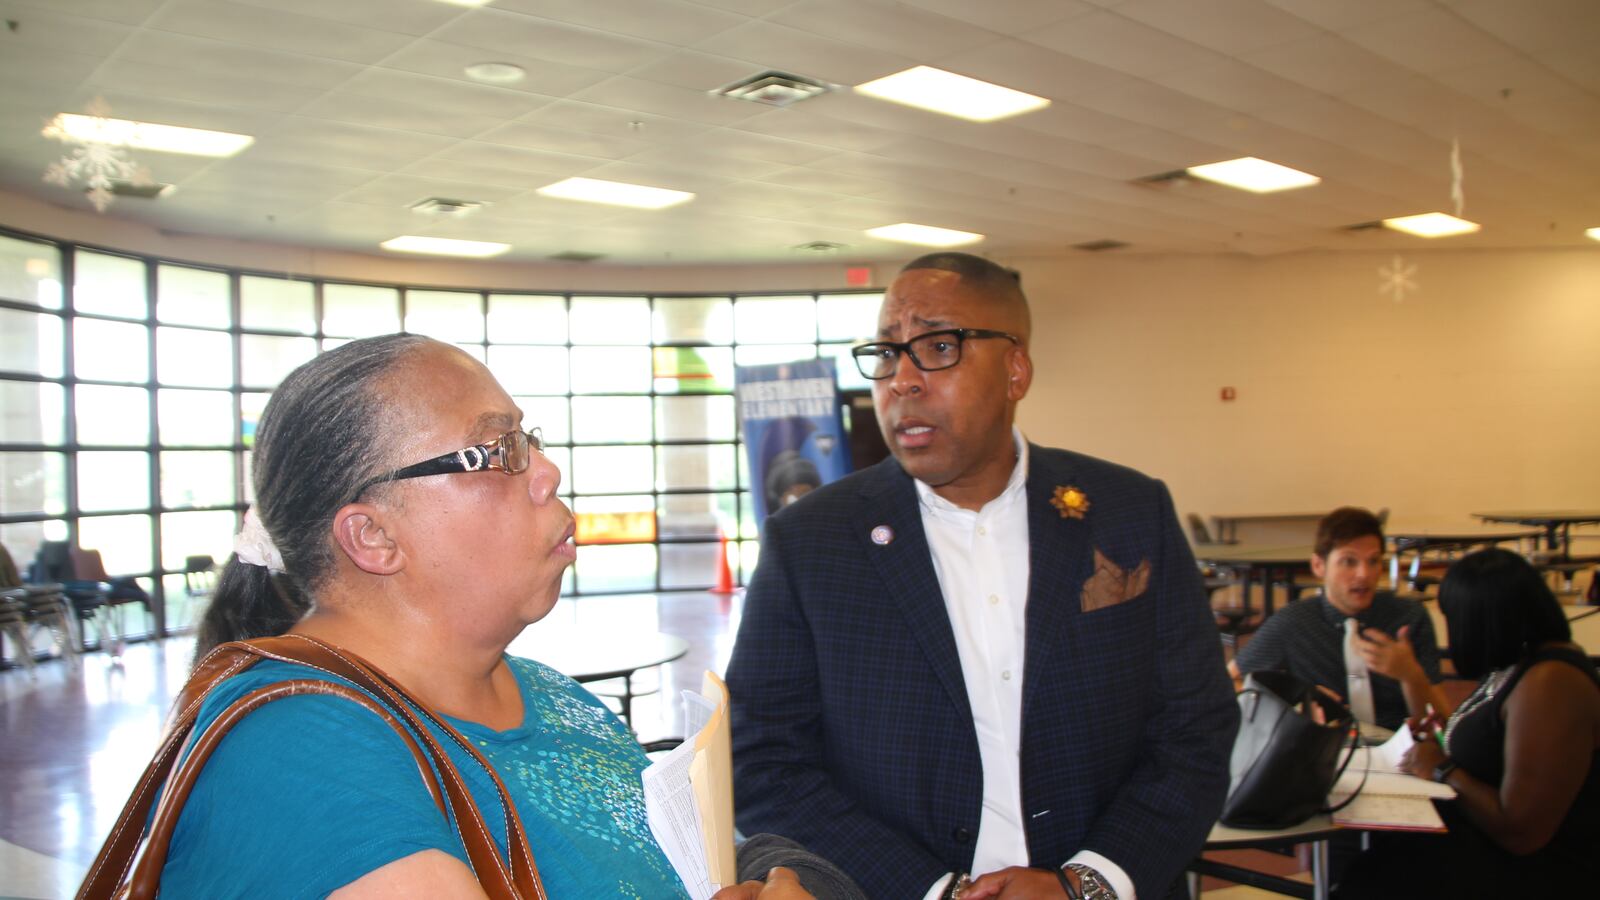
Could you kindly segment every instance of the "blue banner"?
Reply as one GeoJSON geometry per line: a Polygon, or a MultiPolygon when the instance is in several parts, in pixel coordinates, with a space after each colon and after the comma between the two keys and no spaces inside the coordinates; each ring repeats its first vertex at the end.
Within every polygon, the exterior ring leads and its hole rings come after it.
{"type": "Polygon", "coordinates": [[[736,390],[739,418],[746,450],[757,522],[813,489],[851,472],[850,448],[844,430],[833,359],[813,359],[779,364],[737,367],[736,390]]]}

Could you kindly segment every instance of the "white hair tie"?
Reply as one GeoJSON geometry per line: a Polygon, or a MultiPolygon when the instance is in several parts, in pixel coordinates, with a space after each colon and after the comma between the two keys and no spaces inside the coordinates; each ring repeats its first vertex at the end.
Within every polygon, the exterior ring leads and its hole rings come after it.
{"type": "Polygon", "coordinates": [[[247,564],[264,567],[272,574],[277,575],[285,572],[282,558],[270,535],[260,520],[253,505],[247,510],[240,531],[235,535],[234,551],[240,561],[247,564]]]}

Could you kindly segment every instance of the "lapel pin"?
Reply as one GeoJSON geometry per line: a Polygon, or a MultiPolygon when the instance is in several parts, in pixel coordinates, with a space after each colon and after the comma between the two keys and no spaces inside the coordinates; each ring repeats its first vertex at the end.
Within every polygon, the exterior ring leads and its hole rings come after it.
{"type": "Polygon", "coordinates": [[[1057,486],[1049,503],[1060,511],[1060,515],[1064,518],[1073,518],[1083,520],[1091,504],[1085,493],[1079,488],[1075,486],[1057,486]]]}
{"type": "Polygon", "coordinates": [[[880,525],[873,528],[870,534],[871,540],[876,544],[881,546],[891,543],[894,538],[893,530],[887,525],[880,525]]]}

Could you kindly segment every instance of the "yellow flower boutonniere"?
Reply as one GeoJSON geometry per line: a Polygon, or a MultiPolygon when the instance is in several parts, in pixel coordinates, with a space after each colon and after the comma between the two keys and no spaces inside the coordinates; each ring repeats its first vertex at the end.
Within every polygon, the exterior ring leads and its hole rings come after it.
{"type": "Polygon", "coordinates": [[[1063,518],[1084,519],[1087,512],[1090,508],[1091,504],[1085,493],[1077,486],[1056,486],[1050,504],[1057,508],[1063,518]]]}

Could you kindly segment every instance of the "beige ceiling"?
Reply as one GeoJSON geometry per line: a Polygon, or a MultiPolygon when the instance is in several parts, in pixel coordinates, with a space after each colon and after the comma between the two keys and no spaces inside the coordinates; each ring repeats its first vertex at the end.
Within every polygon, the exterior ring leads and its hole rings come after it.
{"type": "Polygon", "coordinates": [[[604,262],[771,262],[814,258],[794,246],[819,240],[843,244],[840,260],[904,258],[907,248],[864,236],[863,228],[908,221],[986,233],[980,251],[1004,256],[1080,254],[1071,245],[1108,238],[1131,244],[1118,252],[1282,252],[1310,249],[1416,247],[1418,238],[1345,226],[1395,215],[1451,209],[1450,141],[1460,139],[1467,216],[1484,230],[1440,243],[1464,247],[1589,246],[1581,231],[1600,224],[1600,0],[496,0],[478,9],[425,0],[0,0],[0,188],[88,209],[85,197],[40,180],[64,146],[39,135],[46,120],[103,96],[117,117],[251,133],[256,144],[226,161],[141,151],[139,160],[177,191],[162,200],[119,199],[107,213],[168,229],[375,252],[378,242],[403,232],[513,243],[512,258],[534,260],[565,252],[604,254],[604,262]],[[848,86],[923,63],[1051,98],[1047,110],[978,125],[853,94],[848,86]],[[1318,187],[1256,196],[1196,181],[1140,186],[1134,178],[1242,155],[1260,156],[1321,175],[1318,187]],[[575,174],[696,192],[693,202],[662,212],[637,211],[543,198],[534,189],[575,174]],[[714,96],[707,91],[771,67],[843,86],[788,109],[714,96]],[[409,211],[411,203],[435,195],[489,204],[469,219],[442,221],[409,211]],[[529,78],[512,88],[475,84],[462,69],[484,60],[520,64],[529,78]]]}

